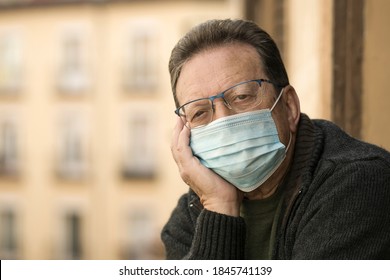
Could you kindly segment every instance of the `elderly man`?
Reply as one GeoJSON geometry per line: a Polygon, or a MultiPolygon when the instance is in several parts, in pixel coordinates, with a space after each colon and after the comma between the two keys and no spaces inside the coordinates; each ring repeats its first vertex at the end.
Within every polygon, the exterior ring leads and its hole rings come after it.
{"type": "Polygon", "coordinates": [[[173,133],[171,149],[182,179],[191,189],[180,198],[161,234],[168,259],[390,259],[390,154],[381,148],[352,138],[335,125],[325,120],[312,120],[301,112],[297,94],[289,82],[285,68],[276,45],[267,33],[250,21],[238,20],[210,20],[192,29],[177,43],[172,52],[169,64],[173,94],[176,105],[177,123],[173,133]]]}

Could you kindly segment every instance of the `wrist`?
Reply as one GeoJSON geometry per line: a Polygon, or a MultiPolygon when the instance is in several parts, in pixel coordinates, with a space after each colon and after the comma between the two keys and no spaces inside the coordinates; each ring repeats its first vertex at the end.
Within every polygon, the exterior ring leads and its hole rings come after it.
{"type": "Polygon", "coordinates": [[[240,206],[241,204],[239,200],[237,199],[230,201],[209,200],[205,200],[201,199],[201,202],[204,208],[210,211],[226,215],[235,217],[239,217],[240,215],[240,206]]]}

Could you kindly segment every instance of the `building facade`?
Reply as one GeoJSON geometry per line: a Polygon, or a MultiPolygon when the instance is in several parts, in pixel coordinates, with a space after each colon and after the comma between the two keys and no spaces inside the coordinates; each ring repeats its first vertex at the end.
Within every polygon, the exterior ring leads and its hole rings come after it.
{"type": "Polygon", "coordinates": [[[190,26],[209,18],[241,17],[240,1],[1,1],[0,17],[0,258],[43,259],[151,259],[163,257],[159,234],[161,229],[181,192],[187,188],[180,181],[169,150],[170,134],[175,122],[173,101],[167,67],[169,55],[174,43],[190,26]]]}

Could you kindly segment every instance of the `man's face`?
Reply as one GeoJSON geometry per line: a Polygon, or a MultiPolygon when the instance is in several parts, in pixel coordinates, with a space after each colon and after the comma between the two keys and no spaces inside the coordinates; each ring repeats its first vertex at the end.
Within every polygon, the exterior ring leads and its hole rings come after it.
{"type": "MultiPolygon", "coordinates": [[[[265,74],[262,68],[260,58],[255,48],[247,44],[237,43],[221,46],[205,50],[194,56],[188,61],[184,65],[177,83],[176,91],[179,104],[182,105],[190,101],[215,95],[234,85],[244,81],[255,79],[270,79],[265,74]]],[[[281,106],[276,106],[273,112],[273,117],[277,126],[280,138],[283,143],[287,142],[289,137],[288,126],[286,123],[286,116],[283,115],[284,110],[277,110],[281,106]]],[[[235,113],[227,108],[220,98],[214,101],[215,108],[213,120],[231,115],[235,113]]],[[[257,109],[271,108],[278,94],[273,86],[267,86],[268,91],[264,99],[257,109]]]]}

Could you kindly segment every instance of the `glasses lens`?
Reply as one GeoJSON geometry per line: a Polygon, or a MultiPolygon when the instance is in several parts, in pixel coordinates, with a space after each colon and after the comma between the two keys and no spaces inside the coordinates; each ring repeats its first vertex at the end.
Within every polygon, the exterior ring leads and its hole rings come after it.
{"type": "Polygon", "coordinates": [[[180,111],[180,114],[185,122],[190,128],[194,128],[200,126],[208,124],[212,119],[213,115],[213,110],[211,101],[208,99],[204,99],[200,100],[194,101],[182,107],[180,111]]]}
{"type": "Polygon", "coordinates": [[[260,86],[259,82],[253,81],[237,85],[225,92],[225,98],[226,102],[230,105],[233,110],[238,113],[241,112],[245,112],[250,110],[262,103],[263,97],[263,92],[262,88],[266,85],[264,83],[260,86]]]}

